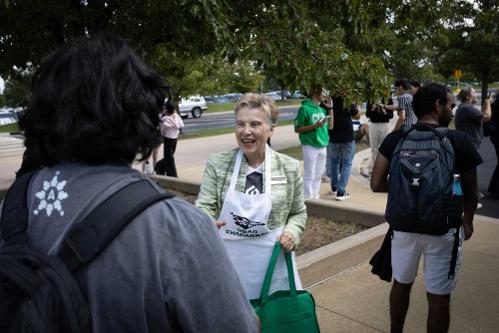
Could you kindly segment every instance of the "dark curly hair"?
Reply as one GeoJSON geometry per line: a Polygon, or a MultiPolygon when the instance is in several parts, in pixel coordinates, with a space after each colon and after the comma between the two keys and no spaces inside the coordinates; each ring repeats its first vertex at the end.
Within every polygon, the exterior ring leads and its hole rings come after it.
{"type": "Polygon", "coordinates": [[[446,105],[447,101],[447,95],[450,91],[440,84],[434,83],[429,84],[425,85],[414,95],[412,104],[415,113],[418,119],[422,118],[424,115],[433,113],[435,110],[436,100],[442,106],[446,105]]]}
{"type": "Polygon", "coordinates": [[[159,128],[159,115],[164,102],[161,78],[144,59],[140,52],[129,43],[111,34],[103,33],[89,37],[85,36],[73,39],[52,52],[43,61],[33,77],[31,103],[20,122],[20,126],[25,132],[26,153],[24,162],[33,166],[52,165],[63,162],[77,162],[95,165],[113,163],[131,163],[138,155],[140,160],[148,158],[154,148],[161,143],[159,128]]]}

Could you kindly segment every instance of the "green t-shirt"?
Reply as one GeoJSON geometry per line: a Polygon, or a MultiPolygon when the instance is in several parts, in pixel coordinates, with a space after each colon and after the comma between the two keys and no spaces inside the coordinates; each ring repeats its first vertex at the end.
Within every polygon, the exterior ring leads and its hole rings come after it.
{"type": "MultiPolygon", "coordinates": [[[[314,124],[326,116],[326,110],[315,104],[311,99],[306,99],[302,104],[294,121],[294,127],[297,128],[308,126],[314,124]]],[[[302,145],[308,145],[319,148],[326,147],[328,144],[329,139],[328,130],[328,124],[326,121],[323,126],[307,132],[299,133],[299,138],[302,145]]]]}

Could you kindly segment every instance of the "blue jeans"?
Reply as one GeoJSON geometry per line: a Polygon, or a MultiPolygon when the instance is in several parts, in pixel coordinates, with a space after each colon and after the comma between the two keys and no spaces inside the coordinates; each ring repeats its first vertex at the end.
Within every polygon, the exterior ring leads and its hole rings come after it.
{"type": "Polygon", "coordinates": [[[343,143],[329,143],[327,150],[327,158],[329,166],[329,174],[331,181],[331,187],[336,189],[340,192],[344,192],[347,185],[350,174],[352,163],[355,153],[355,141],[343,143]]]}

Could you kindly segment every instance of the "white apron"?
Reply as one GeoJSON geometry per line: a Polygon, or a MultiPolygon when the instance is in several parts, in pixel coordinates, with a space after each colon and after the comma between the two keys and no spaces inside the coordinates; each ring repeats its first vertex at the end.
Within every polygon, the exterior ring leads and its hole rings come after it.
{"type": "MultiPolygon", "coordinates": [[[[260,293],[268,264],[276,241],[283,231],[283,227],[272,230],[268,229],[267,224],[271,209],[271,150],[266,146],[265,156],[264,193],[250,195],[235,190],[243,154],[240,149],[237,155],[234,169],[219,219],[225,221],[226,225],[219,231],[226,247],[230,259],[237,272],[249,299],[256,299],[260,297],[260,293]]],[[[289,286],[286,267],[283,254],[277,262],[272,281],[270,293],[279,290],[288,290],[289,286]]],[[[292,257],[297,290],[302,288],[296,267],[294,252],[292,257]]]]}

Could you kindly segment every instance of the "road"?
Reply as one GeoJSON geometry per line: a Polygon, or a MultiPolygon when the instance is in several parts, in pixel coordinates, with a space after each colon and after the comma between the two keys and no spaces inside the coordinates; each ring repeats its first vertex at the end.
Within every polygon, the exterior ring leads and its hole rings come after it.
{"type": "MultiPolygon", "coordinates": [[[[234,112],[219,112],[212,114],[208,113],[204,113],[200,118],[195,119],[190,117],[184,120],[185,125],[183,129],[183,134],[189,134],[197,132],[201,130],[212,128],[230,128],[234,126],[234,112]]],[[[288,107],[283,107],[279,109],[279,120],[281,121],[294,119],[297,113],[299,106],[292,106],[288,107]]]]}

